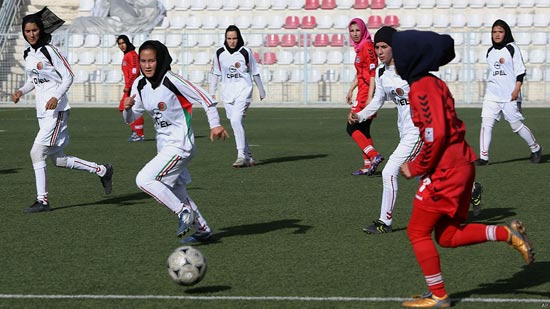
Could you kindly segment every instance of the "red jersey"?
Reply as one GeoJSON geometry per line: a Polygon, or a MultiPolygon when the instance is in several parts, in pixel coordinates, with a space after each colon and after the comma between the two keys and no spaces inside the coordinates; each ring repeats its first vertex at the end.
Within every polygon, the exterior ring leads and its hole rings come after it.
{"type": "Polygon", "coordinates": [[[378,64],[378,59],[375,52],[374,45],[372,42],[365,42],[360,51],[356,53],[355,64],[354,64],[357,72],[358,90],[356,100],[361,103],[366,103],[368,96],[369,89],[370,85],[370,79],[375,77],[375,70],[378,64]]]}
{"type": "Polygon", "coordinates": [[[412,176],[422,176],[423,179],[415,196],[414,205],[432,212],[444,213],[451,217],[457,216],[466,219],[471,195],[471,187],[475,177],[475,167],[473,163],[477,158],[474,152],[465,140],[465,124],[457,117],[454,105],[454,100],[447,86],[443,81],[432,75],[428,75],[412,83],[410,87],[409,98],[413,122],[419,129],[421,138],[424,144],[418,156],[407,164],[412,176]]]}
{"type": "Polygon", "coordinates": [[[121,67],[124,77],[125,84],[124,88],[130,90],[133,83],[140,73],[139,64],[139,60],[138,55],[136,51],[130,51],[125,54],[122,62],[121,67]]]}

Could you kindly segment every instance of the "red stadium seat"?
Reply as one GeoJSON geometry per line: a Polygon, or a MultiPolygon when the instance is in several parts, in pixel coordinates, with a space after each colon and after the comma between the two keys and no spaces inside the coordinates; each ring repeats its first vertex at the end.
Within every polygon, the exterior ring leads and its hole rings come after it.
{"type": "Polygon", "coordinates": [[[384,20],[384,25],[387,26],[394,27],[398,27],[399,25],[399,18],[395,15],[387,15],[384,20]]]}
{"type": "Polygon", "coordinates": [[[300,20],[298,16],[287,16],[285,20],[284,28],[287,29],[297,29],[300,25],[300,20]]]}
{"type": "Polygon", "coordinates": [[[279,38],[278,34],[268,34],[265,39],[265,41],[264,46],[269,47],[275,47],[279,45],[279,38]]]}
{"type": "Polygon", "coordinates": [[[261,62],[262,58],[261,60],[260,56],[258,52],[253,52],[253,56],[257,63],[263,63],[261,62]]]}
{"type": "Polygon", "coordinates": [[[340,47],[344,46],[344,43],[345,39],[344,34],[340,33],[334,33],[336,34],[332,34],[330,45],[334,47],[340,47]]]}
{"type": "Polygon", "coordinates": [[[276,54],[273,52],[265,52],[263,55],[262,63],[266,65],[271,65],[276,63],[277,61],[276,54]]]}
{"type": "Polygon", "coordinates": [[[354,9],[365,9],[367,8],[369,3],[368,0],[355,0],[354,9]]]}
{"type": "Polygon", "coordinates": [[[329,42],[329,38],[328,34],[316,34],[314,38],[313,45],[313,46],[320,47],[328,46],[329,42]]]}
{"type": "Polygon", "coordinates": [[[293,34],[289,34],[287,33],[282,36],[281,42],[281,46],[284,47],[292,47],[296,45],[297,40],[295,35],[293,34]]]}
{"type": "Polygon", "coordinates": [[[336,7],[336,0],[322,0],[321,7],[321,9],[329,10],[330,9],[335,9],[336,7]]]}
{"type": "Polygon", "coordinates": [[[315,16],[304,16],[302,19],[301,28],[304,29],[311,29],[315,28],[317,24],[315,16]]]}
{"type": "Polygon", "coordinates": [[[320,5],[319,0],[306,0],[304,9],[309,10],[314,10],[318,9],[320,5]]]}
{"type": "Polygon", "coordinates": [[[300,34],[298,44],[299,47],[309,46],[307,47],[311,46],[312,41],[311,34],[303,35],[305,34],[300,34]]]}
{"type": "Polygon", "coordinates": [[[368,19],[367,26],[368,28],[375,29],[380,28],[382,25],[382,20],[381,16],[375,15],[370,15],[368,19]]]}
{"type": "Polygon", "coordinates": [[[371,9],[384,9],[385,7],[385,0],[372,0],[370,6],[371,9]]]}

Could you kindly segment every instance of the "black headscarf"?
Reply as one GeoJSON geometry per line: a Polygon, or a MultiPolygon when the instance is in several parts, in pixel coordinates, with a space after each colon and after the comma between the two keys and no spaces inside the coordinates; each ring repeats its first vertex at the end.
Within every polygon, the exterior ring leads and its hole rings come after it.
{"type": "Polygon", "coordinates": [[[393,34],[397,31],[395,28],[387,26],[382,26],[376,33],[374,37],[374,43],[375,45],[380,42],[385,42],[388,46],[392,47],[392,40],[393,34]]]}
{"type": "Polygon", "coordinates": [[[508,24],[504,21],[499,19],[494,22],[491,29],[493,31],[494,27],[499,26],[503,28],[505,32],[505,36],[501,43],[496,43],[493,39],[491,34],[491,37],[492,43],[494,48],[496,49],[500,49],[504,47],[509,43],[515,41],[512,34],[511,29],[508,24]]]}
{"type": "Polygon", "coordinates": [[[119,35],[119,37],[117,39],[117,43],[118,45],[118,41],[121,39],[125,42],[126,46],[126,50],[124,51],[124,55],[125,54],[131,51],[135,50],[135,46],[130,42],[129,38],[125,35],[119,35]]]}
{"type": "Polygon", "coordinates": [[[228,44],[226,38],[224,41],[224,45],[230,54],[232,54],[237,51],[243,46],[244,46],[244,40],[238,27],[234,25],[229,25],[231,26],[228,26],[225,32],[225,38],[227,37],[227,33],[231,31],[235,31],[237,34],[238,40],[237,44],[235,48],[230,48],[228,44]]]}
{"type": "MultiPolygon", "coordinates": [[[[139,53],[141,56],[141,52],[146,49],[152,49],[156,51],[156,57],[157,65],[154,76],[146,79],[151,83],[153,89],[157,88],[161,83],[166,73],[171,70],[171,65],[172,59],[166,46],[160,42],[155,40],[148,40],[141,45],[139,49],[139,53]]],[[[143,72],[141,72],[144,76],[143,72]]]]}
{"type": "MultiPolygon", "coordinates": [[[[32,23],[36,24],[40,31],[39,38],[36,44],[30,45],[35,49],[42,47],[47,44],[51,42],[51,34],[62,25],[65,21],[56,16],[55,14],[46,7],[36,13],[27,15],[23,17],[22,24],[22,31],[24,35],[25,27],[28,23],[32,23]]],[[[28,42],[27,38],[23,35],[26,41],[28,42]]]]}
{"type": "Polygon", "coordinates": [[[444,35],[429,31],[408,30],[406,31],[396,32],[393,36],[393,42],[392,51],[397,72],[400,76],[410,84],[422,77],[429,74],[430,71],[436,71],[442,66],[448,63],[455,57],[454,46],[454,41],[452,37],[448,35],[444,35]]]}

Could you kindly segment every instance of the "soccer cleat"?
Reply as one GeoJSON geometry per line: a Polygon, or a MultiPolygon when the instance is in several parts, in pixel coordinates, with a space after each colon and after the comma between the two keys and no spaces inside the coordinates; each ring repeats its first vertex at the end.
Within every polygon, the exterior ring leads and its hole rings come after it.
{"type": "Polygon", "coordinates": [[[532,264],[534,261],[534,251],[530,242],[527,237],[526,229],[522,222],[518,220],[514,220],[507,226],[505,226],[509,233],[508,244],[520,253],[527,264],[532,264]]]}
{"type": "Polygon", "coordinates": [[[24,209],[24,212],[27,213],[33,213],[49,211],[51,210],[50,206],[48,203],[44,203],[38,200],[34,202],[34,204],[29,207],[24,209]]]}
{"type": "Polygon", "coordinates": [[[538,146],[540,147],[538,151],[534,152],[531,153],[530,158],[530,162],[536,164],[541,162],[541,156],[543,148],[542,146],[538,146]]]}
{"type": "Polygon", "coordinates": [[[435,296],[431,293],[425,293],[420,296],[413,296],[413,300],[403,302],[402,305],[403,307],[414,308],[428,308],[432,307],[447,308],[451,306],[451,299],[446,295],[440,298],[435,296]]]}
{"type": "Polygon", "coordinates": [[[247,158],[245,161],[245,165],[248,167],[252,167],[256,165],[256,164],[255,160],[251,157],[247,158]]]}
{"type": "Polygon", "coordinates": [[[113,166],[110,164],[104,164],[105,168],[106,168],[106,172],[104,176],[100,177],[100,180],[103,187],[106,195],[107,195],[111,194],[112,190],[112,178],[114,170],[113,166]]]}
{"type": "Polygon", "coordinates": [[[370,169],[366,168],[361,168],[363,169],[360,169],[351,173],[351,175],[355,176],[368,175],[368,170],[370,169]]]}
{"type": "Polygon", "coordinates": [[[392,232],[392,227],[391,225],[387,225],[382,221],[379,219],[375,221],[373,221],[373,224],[364,228],[363,227],[363,231],[369,234],[377,234],[388,233],[392,232]]]}
{"type": "Polygon", "coordinates": [[[180,243],[185,244],[202,243],[206,242],[210,240],[212,236],[212,231],[207,231],[209,232],[197,232],[186,238],[181,240],[180,243]]]}
{"type": "Polygon", "coordinates": [[[245,167],[247,166],[247,160],[243,157],[238,157],[234,163],[231,165],[236,168],[245,167]]]}
{"type": "Polygon", "coordinates": [[[187,208],[183,209],[183,210],[179,216],[179,225],[178,230],[176,236],[180,238],[188,232],[194,220],[195,216],[193,211],[191,211],[187,208]]]}
{"type": "Polygon", "coordinates": [[[367,175],[372,175],[375,173],[378,166],[384,159],[384,158],[381,154],[377,154],[371,161],[371,165],[367,172],[367,175]]]}
{"type": "Polygon", "coordinates": [[[475,161],[474,162],[476,166],[481,166],[488,165],[490,161],[483,159],[480,158],[475,161]]]}
{"type": "Polygon", "coordinates": [[[132,131],[132,132],[129,138],[128,137],[128,142],[133,142],[144,141],[144,135],[139,135],[135,132],[132,131]]]}
{"type": "Polygon", "coordinates": [[[478,216],[481,210],[481,200],[483,188],[481,184],[477,182],[474,182],[473,186],[472,191],[471,203],[473,208],[473,214],[474,216],[478,216]]]}

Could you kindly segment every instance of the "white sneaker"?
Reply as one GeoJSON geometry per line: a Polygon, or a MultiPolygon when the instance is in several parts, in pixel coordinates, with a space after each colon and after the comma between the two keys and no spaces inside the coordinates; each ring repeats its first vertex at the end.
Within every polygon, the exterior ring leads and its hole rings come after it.
{"type": "Polygon", "coordinates": [[[254,158],[250,157],[246,159],[246,165],[247,167],[251,167],[255,166],[256,163],[255,162],[254,158]]]}
{"type": "Polygon", "coordinates": [[[232,164],[233,167],[238,168],[247,166],[247,160],[243,157],[238,157],[236,161],[232,164]]]}

